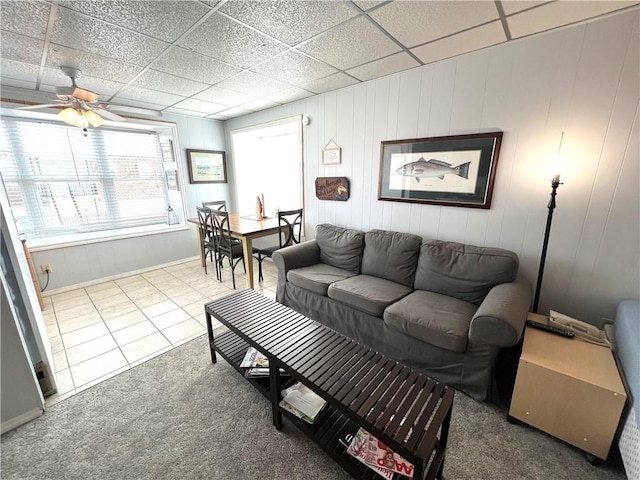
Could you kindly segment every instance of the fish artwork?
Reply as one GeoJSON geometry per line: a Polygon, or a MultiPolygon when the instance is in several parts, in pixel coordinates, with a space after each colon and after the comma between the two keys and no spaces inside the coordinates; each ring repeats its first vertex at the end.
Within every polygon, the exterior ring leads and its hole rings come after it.
{"type": "Polygon", "coordinates": [[[454,167],[450,164],[446,162],[434,159],[426,160],[422,156],[418,161],[412,162],[404,165],[396,170],[396,173],[400,175],[414,177],[419,184],[420,178],[435,177],[443,180],[445,175],[451,174],[459,176],[468,180],[468,175],[469,167],[471,162],[467,162],[454,167]]]}

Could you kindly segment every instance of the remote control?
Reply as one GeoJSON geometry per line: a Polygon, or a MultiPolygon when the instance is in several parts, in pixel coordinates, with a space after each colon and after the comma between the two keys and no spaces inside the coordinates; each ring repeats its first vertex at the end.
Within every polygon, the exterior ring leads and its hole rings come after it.
{"type": "Polygon", "coordinates": [[[531,320],[527,320],[527,325],[532,327],[569,338],[574,338],[574,332],[568,331],[552,326],[546,324],[542,324],[531,320]]]}

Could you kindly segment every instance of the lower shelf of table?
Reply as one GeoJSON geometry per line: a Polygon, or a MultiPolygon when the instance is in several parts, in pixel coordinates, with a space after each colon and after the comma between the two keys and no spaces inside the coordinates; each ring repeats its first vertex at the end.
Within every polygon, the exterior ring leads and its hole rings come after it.
{"type": "MultiPolygon", "coordinates": [[[[285,410],[280,408],[281,413],[304,433],[336,462],[354,478],[365,480],[377,480],[383,478],[367,466],[357,460],[346,452],[346,446],[339,441],[347,434],[355,434],[359,426],[328,403],[313,424],[308,423],[285,410]]],[[[214,338],[214,349],[244,377],[244,370],[240,365],[250,345],[230,330],[214,338]]],[[[427,463],[426,474],[424,478],[434,478],[437,471],[444,459],[444,448],[437,447],[427,463]]],[[[263,394],[271,400],[271,390],[269,378],[244,378],[263,394]]],[[[282,381],[282,388],[285,388],[297,380],[285,377],[282,381]]],[[[407,479],[407,477],[395,473],[394,480],[407,479]]]]}

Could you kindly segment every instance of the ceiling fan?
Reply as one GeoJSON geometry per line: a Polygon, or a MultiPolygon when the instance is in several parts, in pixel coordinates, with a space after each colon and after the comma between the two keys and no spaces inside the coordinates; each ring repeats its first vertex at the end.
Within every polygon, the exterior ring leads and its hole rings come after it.
{"type": "Polygon", "coordinates": [[[163,115],[159,111],[133,107],[121,106],[98,101],[99,95],[89,90],[83,89],[77,85],[76,80],[80,75],[80,70],[74,67],[60,66],[61,70],[71,79],[72,86],[68,87],[56,87],[56,94],[57,98],[56,103],[32,105],[18,108],[24,110],[54,107],[66,107],[57,114],[66,123],[85,129],[90,126],[97,127],[103,124],[104,119],[116,121],[125,121],[126,119],[114,113],[110,109],[126,112],[139,113],[147,115],[159,116],[163,115]]]}

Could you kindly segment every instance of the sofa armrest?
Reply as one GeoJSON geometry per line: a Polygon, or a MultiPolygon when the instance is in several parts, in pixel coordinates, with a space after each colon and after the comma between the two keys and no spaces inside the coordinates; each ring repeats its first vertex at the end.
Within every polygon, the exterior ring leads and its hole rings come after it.
{"type": "Polygon", "coordinates": [[[509,347],[517,344],[521,337],[531,303],[531,285],[525,279],[497,285],[491,289],[472,319],[469,331],[469,340],[478,343],[482,343],[502,347],[509,347]]]}
{"type": "Polygon", "coordinates": [[[289,270],[317,264],[320,262],[320,250],[316,240],[310,240],[299,244],[289,246],[275,251],[272,255],[272,260],[276,267],[278,275],[277,280],[276,300],[281,303],[283,299],[287,274],[289,270]]]}

